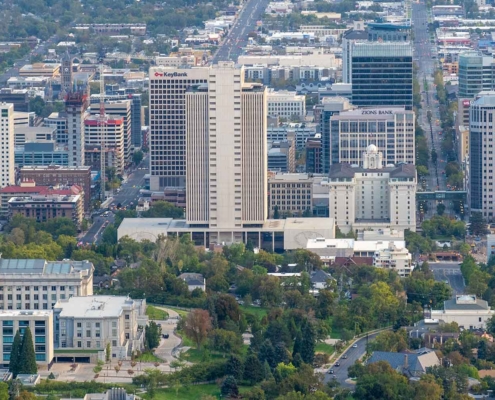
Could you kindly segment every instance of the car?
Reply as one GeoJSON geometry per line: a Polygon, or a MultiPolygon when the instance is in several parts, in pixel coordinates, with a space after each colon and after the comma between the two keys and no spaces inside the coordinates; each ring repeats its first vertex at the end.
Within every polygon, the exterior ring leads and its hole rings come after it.
{"type": "Polygon", "coordinates": [[[334,374],[334,370],[332,369],[331,369],[327,372],[330,374],[334,374]]]}
{"type": "Polygon", "coordinates": [[[342,359],[347,359],[348,357],[345,353],[342,357],[342,359]]]}
{"type": "Polygon", "coordinates": [[[161,327],[161,324],[159,323],[156,325],[159,327],[161,327]]]}
{"type": "Polygon", "coordinates": [[[338,363],[337,361],[334,365],[334,367],[339,367],[340,365],[339,361],[338,363]]]}
{"type": "Polygon", "coordinates": [[[357,344],[353,344],[352,347],[353,348],[357,348],[358,347],[357,344]]]}

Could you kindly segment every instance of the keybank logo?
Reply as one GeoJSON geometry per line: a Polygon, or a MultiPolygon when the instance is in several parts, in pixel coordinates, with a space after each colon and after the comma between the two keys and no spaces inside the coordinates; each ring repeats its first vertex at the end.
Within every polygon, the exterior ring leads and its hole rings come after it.
{"type": "Polygon", "coordinates": [[[184,73],[172,72],[164,72],[166,73],[155,72],[155,77],[167,77],[171,78],[180,77],[187,77],[187,73],[183,72],[184,73]]]}

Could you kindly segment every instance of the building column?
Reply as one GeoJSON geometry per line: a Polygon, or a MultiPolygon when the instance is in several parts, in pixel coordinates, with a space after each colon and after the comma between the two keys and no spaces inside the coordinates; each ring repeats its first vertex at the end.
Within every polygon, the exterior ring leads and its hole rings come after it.
{"type": "Polygon", "coordinates": [[[274,248],[275,236],[275,232],[272,232],[272,252],[274,252],[274,248]]]}
{"type": "Polygon", "coordinates": [[[234,243],[234,233],[235,232],[231,231],[231,243],[234,243]]]}
{"type": "Polygon", "coordinates": [[[260,250],[261,248],[261,231],[259,231],[258,234],[258,246],[260,250]]]}
{"type": "Polygon", "coordinates": [[[206,247],[206,231],[203,232],[204,242],[203,241],[204,244],[205,249],[206,247]]]}

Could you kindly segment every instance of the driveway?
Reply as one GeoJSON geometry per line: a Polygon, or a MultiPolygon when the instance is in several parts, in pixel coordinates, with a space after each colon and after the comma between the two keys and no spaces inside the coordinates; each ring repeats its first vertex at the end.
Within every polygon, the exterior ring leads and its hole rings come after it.
{"type": "Polygon", "coordinates": [[[170,334],[168,339],[161,338],[159,346],[155,350],[154,352],[156,356],[169,363],[176,359],[173,354],[173,350],[181,344],[181,339],[174,334],[177,324],[179,320],[179,314],[173,310],[167,308],[155,306],[159,309],[167,312],[170,317],[166,320],[155,320],[155,322],[161,324],[162,334],[170,334]]]}

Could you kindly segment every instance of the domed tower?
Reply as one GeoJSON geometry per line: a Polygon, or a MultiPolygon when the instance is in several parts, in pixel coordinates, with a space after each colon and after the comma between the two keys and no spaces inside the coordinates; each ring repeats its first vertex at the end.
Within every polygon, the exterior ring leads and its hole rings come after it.
{"type": "Polygon", "coordinates": [[[371,143],[363,154],[363,167],[366,169],[381,169],[383,165],[383,156],[381,152],[379,152],[377,146],[371,143]]]}

